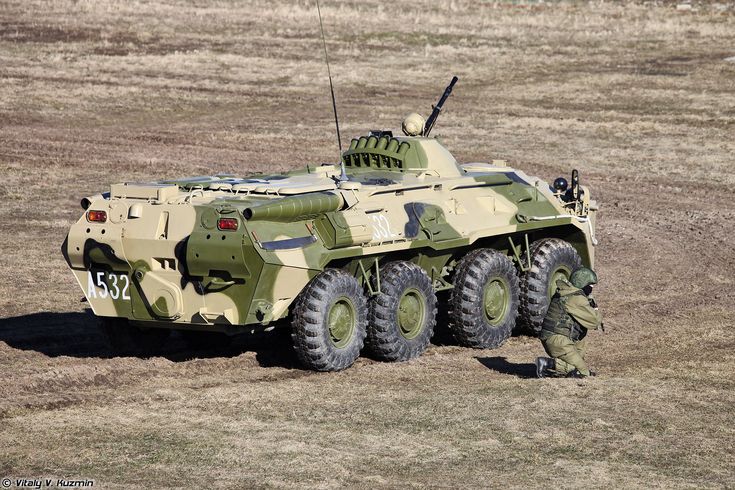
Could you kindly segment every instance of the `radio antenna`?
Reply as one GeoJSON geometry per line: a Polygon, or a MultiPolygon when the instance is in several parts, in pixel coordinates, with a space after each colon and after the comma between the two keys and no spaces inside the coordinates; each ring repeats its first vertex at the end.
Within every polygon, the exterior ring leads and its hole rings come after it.
{"type": "Polygon", "coordinates": [[[338,181],[344,181],[348,180],[343,160],[342,159],[342,147],[339,124],[336,102],[331,74],[327,49],[320,7],[319,0],[316,0],[317,7],[320,25],[321,37],[322,37],[324,52],[328,73],[331,96],[332,103],[335,121],[336,131],[339,149],[339,157],[341,173],[338,181]]]}

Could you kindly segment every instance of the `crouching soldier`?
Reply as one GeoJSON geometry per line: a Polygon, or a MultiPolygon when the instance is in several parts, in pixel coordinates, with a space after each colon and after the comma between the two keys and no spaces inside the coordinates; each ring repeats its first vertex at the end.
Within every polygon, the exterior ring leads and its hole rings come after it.
{"type": "Polygon", "coordinates": [[[583,267],[573,272],[569,280],[563,279],[557,281],[557,292],[552,298],[547,314],[543,322],[539,337],[546,352],[551,358],[538,357],[536,361],[537,376],[541,378],[547,376],[585,377],[595,375],[589,369],[584,359],[586,351],[586,337],[588,330],[602,328],[602,319],[595,302],[591,296],[593,285],[597,284],[597,275],[593,270],[583,267]]]}

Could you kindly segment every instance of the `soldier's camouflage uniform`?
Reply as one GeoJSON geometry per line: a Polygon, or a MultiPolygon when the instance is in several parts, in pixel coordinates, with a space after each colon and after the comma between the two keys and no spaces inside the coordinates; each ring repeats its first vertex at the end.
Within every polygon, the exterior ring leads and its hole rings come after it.
{"type": "Polygon", "coordinates": [[[576,287],[565,279],[557,280],[557,292],[553,297],[539,336],[546,352],[556,362],[552,373],[563,376],[572,373],[575,369],[583,376],[590,376],[590,371],[585,361],[586,347],[586,337],[588,330],[597,330],[603,321],[600,313],[593,305],[591,298],[587,297],[582,290],[576,287]]]}

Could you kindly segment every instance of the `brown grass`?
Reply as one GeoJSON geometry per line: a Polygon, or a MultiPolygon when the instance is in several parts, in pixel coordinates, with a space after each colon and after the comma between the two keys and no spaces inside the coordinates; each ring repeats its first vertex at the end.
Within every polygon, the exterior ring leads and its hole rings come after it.
{"type": "Polygon", "coordinates": [[[228,171],[241,174],[333,160],[336,153],[315,9],[311,2],[168,2],[164,4],[86,0],[3,2],[0,20],[0,306],[0,477],[93,477],[101,487],[192,486],[210,479],[212,486],[509,487],[735,487],[735,386],[734,235],[735,63],[723,60],[735,55],[735,5],[695,3],[693,11],[677,11],[675,4],[541,3],[326,1],[322,4],[344,133],[350,137],[379,126],[396,130],[404,113],[427,110],[453,73],[461,79],[435,131],[461,161],[504,158],[529,173],[551,179],[575,166],[601,203],[599,231],[600,300],[611,332],[592,338],[591,364],[602,374],[589,381],[528,379],[533,359],[542,352],[536,340],[516,337],[496,351],[475,351],[450,345],[434,346],[420,359],[400,365],[363,360],[345,373],[317,374],[299,370],[284,335],[276,334],[240,339],[226,352],[191,353],[176,338],[161,358],[109,358],[58,251],[67,228],[80,214],[79,199],[116,182],[228,171]]]}

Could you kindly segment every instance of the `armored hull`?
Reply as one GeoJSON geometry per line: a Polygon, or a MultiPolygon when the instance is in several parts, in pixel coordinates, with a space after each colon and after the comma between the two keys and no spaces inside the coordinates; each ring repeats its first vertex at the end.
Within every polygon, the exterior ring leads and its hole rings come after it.
{"type": "MultiPolygon", "coordinates": [[[[532,332],[539,325],[546,307],[538,289],[548,288],[559,274],[567,275],[578,265],[594,266],[594,231],[596,206],[587,189],[577,188],[575,196],[500,162],[459,164],[437,139],[418,136],[395,137],[382,132],[355,139],[342,157],[348,179],[340,179],[340,166],[323,165],[281,175],[242,177],[222,175],[148,183],[115,183],[107,193],[83,199],[84,215],[72,226],[62,250],[94,313],[101,318],[116,318],[115,328],[193,329],[234,333],[264,326],[292,314],[295,346],[300,351],[299,326],[314,319],[296,310],[315,283],[346,278],[345,288],[359,287],[366,303],[347,295],[318,311],[329,350],[357,335],[350,356],[362,349],[365,337],[369,346],[379,343],[373,303],[388,295],[384,290],[395,278],[381,275],[393,263],[405,264],[430,286],[410,285],[396,300],[397,316],[406,309],[409,315],[395,320],[399,335],[413,324],[428,341],[437,309],[448,309],[451,325],[462,343],[478,348],[498,345],[516,324],[532,332]],[[485,310],[485,331],[501,329],[500,340],[473,342],[468,336],[457,308],[462,308],[456,285],[457,275],[466,274],[467,256],[485,250],[511,263],[515,279],[507,274],[494,282],[489,279],[478,305],[485,310]],[[544,258],[562,250],[565,260],[549,268],[544,258]],[[436,303],[435,293],[449,290],[450,300],[436,303]]],[[[347,367],[339,363],[314,363],[301,351],[300,357],[310,368],[332,370],[347,367]]],[[[393,361],[421,354],[410,353],[393,361]]]]}

